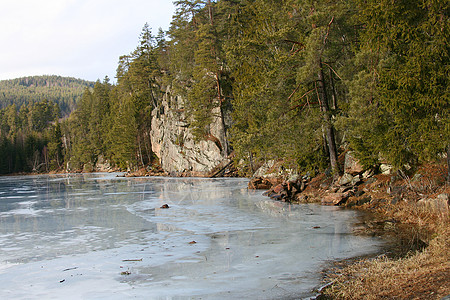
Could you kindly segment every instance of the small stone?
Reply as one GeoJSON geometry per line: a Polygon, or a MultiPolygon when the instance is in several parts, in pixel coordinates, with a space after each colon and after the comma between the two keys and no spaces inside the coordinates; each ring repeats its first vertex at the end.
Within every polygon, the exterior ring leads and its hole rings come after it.
{"type": "Polygon", "coordinates": [[[353,176],[347,173],[344,173],[344,174],[340,179],[338,183],[340,185],[346,185],[352,182],[353,178],[353,176]]]}
{"type": "Polygon", "coordinates": [[[449,194],[445,193],[441,194],[440,193],[437,197],[437,200],[445,202],[449,202],[449,194]]]}
{"type": "Polygon", "coordinates": [[[322,200],[322,204],[327,205],[339,205],[343,203],[348,199],[349,195],[346,193],[329,193],[323,197],[322,200]]]}
{"type": "Polygon", "coordinates": [[[381,173],[384,175],[388,175],[392,174],[393,166],[388,164],[381,164],[379,168],[381,173]]]}
{"type": "Polygon", "coordinates": [[[351,185],[357,185],[362,182],[361,177],[360,179],[359,175],[355,176],[354,176],[351,182],[351,185]]]}
{"type": "Polygon", "coordinates": [[[299,179],[300,176],[297,174],[293,174],[295,175],[290,176],[288,180],[286,180],[290,183],[296,183],[299,179]]]}
{"type": "Polygon", "coordinates": [[[373,169],[366,170],[362,175],[362,177],[363,179],[367,179],[371,177],[375,174],[375,170],[372,168],[373,169]]]}

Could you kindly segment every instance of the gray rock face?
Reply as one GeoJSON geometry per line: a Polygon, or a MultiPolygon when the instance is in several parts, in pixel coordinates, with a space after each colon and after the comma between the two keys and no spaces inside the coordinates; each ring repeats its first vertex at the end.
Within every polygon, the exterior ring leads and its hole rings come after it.
{"type": "Polygon", "coordinates": [[[226,138],[225,126],[222,120],[219,108],[212,112],[214,120],[210,126],[210,131],[211,135],[207,140],[195,141],[184,112],[184,100],[179,96],[171,94],[171,89],[168,88],[159,107],[155,108],[152,112],[152,122],[151,139],[153,152],[158,156],[161,166],[165,171],[174,176],[208,176],[217,169],[225,165],[230,162],[228,155],[228,142],[226,138]]]}

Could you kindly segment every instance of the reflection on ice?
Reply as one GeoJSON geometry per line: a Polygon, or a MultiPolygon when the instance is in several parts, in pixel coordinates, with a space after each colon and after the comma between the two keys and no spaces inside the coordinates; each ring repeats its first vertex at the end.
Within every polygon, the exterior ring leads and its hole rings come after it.
{"type": "Polygon", "coordinates": [[[290,205],[270,200],[256,192],[246,190],[246,179],[152,178],[118,178],[113,174],[80,174],[76,175],[0,177],[0,297],[5,298],[68,298],[111,299],[129,297],[152,299],[195,298],[222,299],[248,298],[269,299],[307,296],[318,281],[318,270],[327,260],[344,258],[374,251],[380,241],[352,236],[351,225],[357,215],[354,211],[314,205],[290,205]],[[171,209],[159,209],[166,202],[171,209]],[[32,193],[36,198],[31,199],[27,196],[32,193]]]}

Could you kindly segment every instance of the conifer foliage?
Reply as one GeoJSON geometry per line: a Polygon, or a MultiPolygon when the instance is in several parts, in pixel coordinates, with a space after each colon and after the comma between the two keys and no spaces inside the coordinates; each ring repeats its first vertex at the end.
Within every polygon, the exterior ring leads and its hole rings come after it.
{"type": "Polygon", "coordinates": [[[168,33],[160,30],[155,37],[147,24],[143,27],[137,48],[131,53],[120,57],[117,70],[117,84],[111,85],[108,78],[85,89],[82,97],[68,119],[59,121],[60,110],[54,102],[43,99],[4,107],[0,112],[0,173],[24,170],[65,168],[90,170],[102,157],[121,169],[144,167],[153,163],[155,158],[151,150],[151,111],[160,104],[162,96],[170,85],[170,91],[182,97],[189,127],[198,140],[217,140],[211,129],[211,123],[219,120],[229,141],[221,148],[223,155],[234,154],[237,161],[246,162],[250,173],[261,163],[270,159],[281,160],[288,166],[306,173],[327,170],[333,175],[339,175],[338,155],[348,149],[352,149],[366,166],[372,166],[384,161],[401,168],[441,157],[450,151],[449,88],[449,49],[450,21],[448,0],[319,0],[179,0],[174,2],[177,8],[168,33]]]}

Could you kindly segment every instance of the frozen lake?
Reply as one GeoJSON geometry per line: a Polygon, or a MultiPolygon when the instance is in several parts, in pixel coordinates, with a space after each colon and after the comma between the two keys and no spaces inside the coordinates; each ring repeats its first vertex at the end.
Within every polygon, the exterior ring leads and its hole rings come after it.
{"type": "Polygon", "coordinates": [[[246,179],[153,178],[117,178],[115,173],[64,175],[0,177],[0,299],[7,299],[221,299],[302,299],[312,295],[311,290],[320,283],[320,271],[326,262],[377,251],[382,244],[379,240],[352,235],[352,225],[356,220],[358,212],[317,205],[292,205],[273,201],[261,195],[261,191],[248,191],[246,179]],[[168,204],[170,209],[161,209],[162,204],[168,204]]]}

